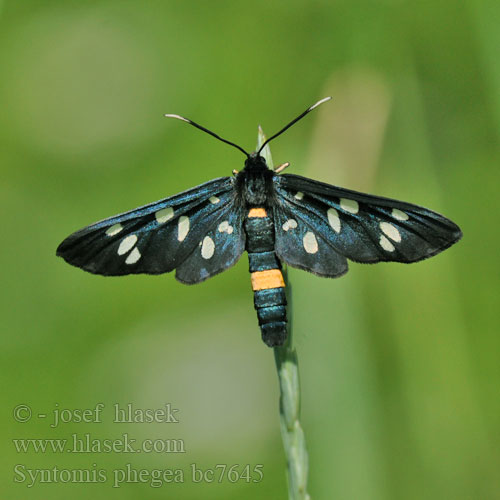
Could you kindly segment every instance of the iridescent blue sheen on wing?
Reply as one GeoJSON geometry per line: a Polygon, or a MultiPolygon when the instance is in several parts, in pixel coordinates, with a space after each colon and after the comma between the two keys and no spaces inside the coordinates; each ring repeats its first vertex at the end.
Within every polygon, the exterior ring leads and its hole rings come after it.
{"type": "Polygon", "coordinates": [[[280,258],[291,265],[325,276],[335,277],[346,271],[342,257],[358,262],[373,263],[381,261],[414,262],[428,258],[444,250],[460,239],[461,231],[453,222],[439,214],[425,208],[391,199],[369,195],[329,185],[298,176],[285,174],[274,178],[276,197],[275,211],[276,251],[280,258]],[[301,242],[307,232],[312,232],[318,243],[318,252],[309,253],[301,242]],[[283,225],[289,219],[294,219],[298,227],[284,231],[283,225]],[[316,261],[332,259],[330,263],[316,261]]]}
{"type": "Polygon", "coordinates": [[[282,199],[274,209],[275,235],[275,251],[278,257],[288,265],[311,272],[317,275],[327,277],[338,277],[346,273],[348,269],[347,260],[335,247],[331,242],[328,236],[328,231],[321,231],[321,221],[310,217],[308,212],[298,208],[293,202],[284,203],[282,199]],[[309,243],[308,251],[304,242],[309,243]]]}
{"type": "MultiPolygon", "coordinates": [[[[245,237],[243,229],[243,214],[238,205],[234,204],[227,204],[223,211],[218,215],[217,223],[205,233],[193,251],[176,269],[176,279],[182,283],[191,284],[198,283],[233,266],[238,260],[245,249],[245,237]]],[[[207,222],[206,229],[210,226],[207,222]]]]}
{"type": "MultiPolygon", "coordinates": [[[[225,176],[206,183],[174,196],[98,222],[72,234],[59,245],[56,253],[69,263],[94,274],[111,275],[119,275],[143,273],[156,274],[168,272],[180,266],[198,247],[207,233],[214,230],[230,213],[235,213],[233,179],[225,176]]],[[[241,223],[234,219],[234,235],[232,239],[237,243],[229,249],[225,249],[221,260],[212,260],[210,275],[220,272],[234,263],[242,253],[245,244],[236,240],[241,237],[241,223]]],[[[207,278],[199,275],[199,280],[207,278]]],[[[198,281],[192,276],[193,283],[198,281]]]]}

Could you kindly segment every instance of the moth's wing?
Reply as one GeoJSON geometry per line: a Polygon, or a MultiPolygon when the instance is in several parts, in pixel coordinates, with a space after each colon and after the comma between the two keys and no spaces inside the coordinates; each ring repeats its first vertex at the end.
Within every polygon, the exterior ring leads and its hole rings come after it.
{"type": "MultiPolygon", "coordinates": [[[[281,175],[274,178],[276,194],[276,249],[278,256],[291,265],[332,277],[340,274],[332,263],[333,273],[327,264],[314,262],[314,256],[318,261],[324,257],[319,253],[326,245],[335,253],[353,261],[367,263],[390,261],[409,263],[428,258],[446,249],[459,240],[462,234],[458,226],[440,214],[419,206],[391,199],[369,195],[333,186],[295,175],[281,175]],[[307,256],[307,240],[303,239],[310,232],[318,242],[318,251],[307,256]],[[287,221],[292,219],[298,224],[294,230],[289,227],[295,224],[287,221]]],[[[314,245],[309,245],[310,250],[314,249],[314,245]]]]}
{"type": "MultiPolygon", "coordinates": [[[[203,239],[234,206],[233,178],[226,177],[213,180],[174,196],[104,220],[91,225],[71,235],[60,244],[57,250],[57,255],[62,257],[69,263],[94,274],[111,275],[119,275],[143,273],[150,274],[158,274],[168,272],[180,266],[195,250],[203,239]]],[[[226,263],[230,261],[228,254],[233,251],[233,264],[241,254],[241,241],[236,246],[225,250],[226,263]]],[[[236,234],[241,235],[241,228],[233,234],[236,243],[236,234]]]]}
{"type": "Polygon", "coordinates": [[[245,248],[245,234],[243,230],[243,215],[239,204],[233,202],[221,212],[215,224],[206,232],[190,255],[176,268],[176,279],[183,283],[190,284],[198,283],[233,266],[239,259],[245,248]]]}
{"type": "Polygon", "coordinates": [[[275,228],[275,251],[279,258],[290,266],[308,271],[320,276],[331,277],[339,277],[348,271],[347,259],[333,246],[325,235],[321,235],[317,228],[317,221],[311,219],[307,213],[300,213],[293,204],[284,199],[280,199],[273,209],[273,216],[275,228]]]}

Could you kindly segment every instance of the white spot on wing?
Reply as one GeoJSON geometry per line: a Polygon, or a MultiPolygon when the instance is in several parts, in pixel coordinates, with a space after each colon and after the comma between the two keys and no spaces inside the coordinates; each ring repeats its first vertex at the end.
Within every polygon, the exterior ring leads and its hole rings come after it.
{"type": "Polygon", "coordinates": [[[359,205],[357,201],[349,199],[344,198],[340,198],[340,207],[344,210],[353,214],[354,214],[358,213],[359,209],[359,205]]]}
{"type": "Polygon", "coordinates": [[[120,223],[118,223],[113,225],[106,230],[106,235],[111,236],[113,236],[117,234],[121,231],[122,231],[123,227],[120,223]]]}
{"type": "Polygon", "coordinates": [[[381,222],[380,227],[384,234],[394,241],[397,242],[401,242],[401,236],[397,228],[393,225],[389,223],[385,222],[381,222]]]}
{"type": "Polygon", "coordinates": [[[318,244],[317,240],[315,236],[312,232],[309,231],[304,235],[303,240],[304,249],[305,249],[307,253],[313,254],[317,252],[318,250],[318,244]]]}
{"type": "Polygon", "coordinates": [[[173,218],[174,214],[174,210],[172,207],[168,207],[158,211],[155,213],[155,217],[158,223],[162,224],[173,218]]]}
{"type": "Polygon", "coordinates": [[[137,235],[133,234],[134,235],[129,235],[122,240],[119,246],[117,251],[118,255],[122,255],[128,252],[134,246],[137,241],[137,235]]]}
{"type": "Polygon", "coordinates": [[[184,240],[188,233],[190,228],[190,224],[189,217],[185,216],[181,216],[179,219],[178,224],[178,236],[177,238],[180,242],[184,240]]]}
{"type": "Polygon", "coordinates": [[[132,264],[136,263],[141,257],[141,255],[137,247],[135,247],[126,258],[125,263],[129,265],[132,264]]]}
{"type": "Polygon", "coordinates": [[[395,249],[395,247],[393,245],[385,236],[381,235],[379,242],[380,246],[385,250],[389,252],[393,252],[395,249]]]}
{"type": "Polygon", "coordinates": [[[298,200],[302,200],[304,196],[304,193],[299,191],[299,192],[296,193],[294,197],[298,200]]]}
{"type": "Polygon", "coordinates": [[[220,200],[219,198],[215,196],[211,196],[209,199],[209,201],[213,204],[217,204],[221,201],[220,200]]]}
{"type": "Polygon", "coordinates": [[[407,214],[399,209],[393,208],[391,213],[392,217],[399,220],[404,221],[408,220],[409,218],[408,214],[407,214]]]}
{"type": "Polygon", "coordinates": [[[341,228],[341,222],[337,210],[333,208],[329,208],[327,212],[328,219],[329,225],[333,228],[335,232],[339,233],[341,228]]]}
{"type": "Polygon", "coordinates": [[[214,254],[215,250],[215,246],[214,242],[211,237],[207,236],[206,236],[203,241],[201,250],[201,254],[204,259],[210,259],[214,254]]]}
{"type": "Polygon", "coordinates": [[[288,231],[289,229],[293,229],[297,227],[297,223],[295,219],[292,218],[292,219],[287,220],[283,225],[282,227],[284,231],[288,231]]]}
{"type": "Polygon", "coordinates": [[[229,225],[229,223],[226,219],[226,221],[221,222],[218,227],[218,231],[221,232],[225,232],[228,234],[232,234],[233,230],[234,230],[233,226],[229,225]]]}

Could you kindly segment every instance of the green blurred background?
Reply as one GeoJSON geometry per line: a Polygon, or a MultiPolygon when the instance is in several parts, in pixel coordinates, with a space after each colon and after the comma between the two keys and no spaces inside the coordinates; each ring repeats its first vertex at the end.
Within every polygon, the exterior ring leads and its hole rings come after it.
{"type": "Polygon", "coordinates": [[[500,6],[498,2],[311,1],[263,2],[18,0],[0,2],[0,144],[2,223],[2,435],[2,499],[161,499],[286,498],[286,480],[278,417],[278,392],[272,352],[261,342],[250,289],[246,255],[232,270],[195,287],[176,283],[173,275],[100,278],[71,267],[55,257],[56,246],[69,233],[99,219],[157,200],[242,167],[243,155],[182,123],[162,118],[163,113],[182,113],[250,150],[255,144],[259,122],[269,135],[322,96],[333,95],[333,99],[272,144],[274,161],[292,163],[290,171],[342,186],[414,202],[444,213],[463,228],[464,240],[436,258],[413,265],[351,266],[351,272],[340,280],[326,280],[291,269],[296,337],[302,380],[302,415],[310,456],[310,494],[316,499],[500,499],[500,387],[498,317],[498,206],[500,107],[500,6]],[[100,439],[121,437],[184,439],[186,453],[90,454],[16,452],[12,438],[68,438],[75,433],[100,439]],[[31,484],[13,472],[16,464],[33,469],[106,469],[109,479],[105,484],[31,484]],[[189,472],[192,463],[207,470],[219,464],[264,465],[261,483],[192,483],[189,472]],[[160,409],[166,402],[179,409],[179,424],[113,424],[112,404],[160,409]],[[113,471],[128,465],[135,469],[184,469],[184,483],[153,488],[150,483],[113,485],[113,471]],[[38,413],[50,414],[56,408],[94,408],[99,401],[106,405],[101,424],[65,423],[53,429],[38,413]],[[20,403],[31,406],[34,417],[27,423],[14,422],[13,408],[20,403]]]}

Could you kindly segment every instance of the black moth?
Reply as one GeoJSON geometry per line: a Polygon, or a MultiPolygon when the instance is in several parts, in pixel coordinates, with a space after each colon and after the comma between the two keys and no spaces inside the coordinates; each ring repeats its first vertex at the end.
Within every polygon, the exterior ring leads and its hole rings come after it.
{"type": "Polygon", "coordinates": [[[285,285],[281,271],[282,263],[326,277],[336,278],[348,271],[347,259],[363,263],[390,261],[409,263],[429,258],[451,246],[462,237],[458,226],[438,213],[412,204],[344,189],[295,175],[278,175],[288,164],[270,170],[260,153],[267,144],[320,104],[331,98],[325,98],[310,107],[262,145],[258,151],[249,154],[239,146],[224,139],[192,121],[177,115],[165,116],[181,119],[242,151],[247,156],[243,171],[233,171],[234,177],[220,177],[176,195],[90,225],[67,237],[58,247],[57,254],[71,264],[91,273],[112,276],[140,273],[159,274],[176,270],[176,279],[185,284],[199,283],[233,266],[246,249],[248,255],[254,299],[263,340],[270,347],[283,345],[287,337],[285,285]]]}

